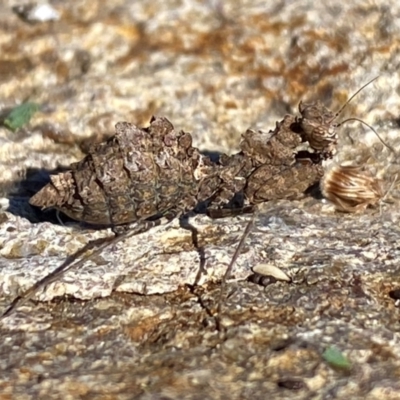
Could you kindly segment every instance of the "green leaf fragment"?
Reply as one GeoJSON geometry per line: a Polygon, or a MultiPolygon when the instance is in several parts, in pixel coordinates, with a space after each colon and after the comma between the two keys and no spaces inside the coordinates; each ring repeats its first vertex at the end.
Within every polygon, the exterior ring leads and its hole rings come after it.
{"type": "Polygon", "coordinates": [[[332,367],[342,369],[346,369],[346,370],[351,368],[351,364],[350,362],[343,354],[340,350],[333,346],[329,346],[323,353],[322,356],[325,361],[332,367]]]}
{"type": "Polygon", "coordinates": [[[32,117],[39,109],[39,105],[31,102],[27,102],[20,105],[11,110],[9,114],[6,117],[4,121],[4,125],[10,129],[14,131],[20,128],[29,123],[29,122],[32,117]]]}

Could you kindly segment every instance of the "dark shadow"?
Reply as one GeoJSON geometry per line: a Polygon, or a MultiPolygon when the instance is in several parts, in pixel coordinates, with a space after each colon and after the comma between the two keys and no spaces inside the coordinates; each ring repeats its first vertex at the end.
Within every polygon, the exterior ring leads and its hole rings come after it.
{"type": "MultiPolygon", "coordinates": [[[[46,185],[50,182],[50,175],[56,174],[68,170],[67,167],[55,169],[51,170],[32,168],[27,169],[25,176],[22,180],[3,183],[0,187],[0,193],[9,199],[9,205],[6,211],[7,211],[14,215],[22,217],[33,223],[44,222],[50,222],[56,224],[60,224],[56,210],[52,209],[42,211],[40,208],[29,205],[29,199],[46,185]]],[[[73,220],[63,214],[61,215],[62,222],[67,223],[73,221],[73,220]]]]}
{"type": "Polygon", "coordinates": [[[231,217],[235,217],[241,215],[254,213],[256,207],[252,205],[246,206],[241,205],[241,206],[232,207],[228,208],[210,209],[207,210],[207,216],[208,216],[213,219],[217,219],[231,217]]]}
{"type": "Polygon", "coordinates": [[[395,117],[392,121],[392,122],[396,128],[400,128],[400,117],[396,118],[395,117]]]}
{"type": "Polygon", "coordinates": [[[308,188],[305,192],[304,192],[306,196],[309,196],[313,198],[318,200],[322,200],[324,197],[321,191],[319,182],[317,182],[317,183],[308,188]]]}
{"type": "Polygon", "coordinates": [[[219,162],[220,158],[223,153],[215,151],[205,150],[200,151],[200,153],[204,156],[209,157],[212,162],[217,163],[219,162]]]}

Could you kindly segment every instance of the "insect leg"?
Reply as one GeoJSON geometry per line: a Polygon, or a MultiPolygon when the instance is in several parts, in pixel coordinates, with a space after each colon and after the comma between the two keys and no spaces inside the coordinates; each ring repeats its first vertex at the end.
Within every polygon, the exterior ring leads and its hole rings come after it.
{"type": "Polygon", "coordinates": [[[232,270],[235,263],[241,251],[246,240],[252,229],[255,219],[256,211],[252,216],[246,227],[241,239],[229,264],[222,279],[221,284],[220,293],[218,301],[217,310],[216,322],[217,330],[221,332],[223,331],[222,320],[222,315],[223,299],[225,291],[226,283],[232,270]]]}
{"type": "Polygon", "coordinates": [[[114,236],[99,239],[91,241],[72,255],[68,256],[64,262],[52,272],[37,282],[29,289],[15,299],[0,317],[2,319],[12,314],[16,309],[24,304],[34,296],[39,291],[58,279],[71,269],[80,267],[87,261],[94,256],[99,254],[110,245],[115,244],[126,238],[142,233],[155,226],[167,223],[171,221],[177,213],[172,213],[154,221],[142,221],[136,224],[135,228],[119,232],[114,236]],[[85,257],[83,257],[86,252],[95,248],[95,249],[92,253],[85,257]]]}

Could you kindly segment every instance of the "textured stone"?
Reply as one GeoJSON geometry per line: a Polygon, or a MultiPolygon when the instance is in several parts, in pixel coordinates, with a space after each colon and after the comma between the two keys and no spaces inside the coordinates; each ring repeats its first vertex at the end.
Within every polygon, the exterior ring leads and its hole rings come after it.
{"type": "MultiPolygon", "coordinates": [[[[245,216],[212,220],[202,214],[189,219],[199,230],[197,250],[191,232],[178,226],[178,222],[121,242],[90,261],[78,271],[72,270],[35,299],[54,301],[28,303],[0,325],[2,344],[0,391],[4,396],[23,398],[77,398],[199,399],[250,398],[301,399],[333,397],[355,399],[399,398],[400,354],[398,306],[390,294],[400,289],[398,187],[397,181],[391,192],[394,202],[356,215],[338,214],[324,200],[312,199],[268,202],[263,208],[237,262],[226,291],[225,318],[230,321],[224,340],[219,337],[212,317],[219,295],[218,279],[223,274],[247,221],[245,216]],[[273,263],[292,278],[292,283],[278,282],[263,287],[244,281],[252,267],[261,262],[273,263]],[[322,360],[323,351],[333,345],[352,363],[352,370],[346,374],[334,370],[322,360]],[[187,289],[204,263],[201,286],[187,289]],[[126,293],[138,289],[159,295],[126,293]]],[[[82,142],[92,137],[97,142],[111,133],[117,121],[129,121],[139,126],[147,126],[152,115],[166,115],[178,129],[193,133],[193,145],[204,151],[237,153],[241,134],[248,129],[269,131],[287,112],[295,116],[300,99],[307,103],[318,100],[335,113],[351,94],[376,75],[381,76],[350,103],[340,119],[352,115],[366,120],[398,153],[400,108],[398,67],[400,60],[398,40],[400,9],[397,3],[356,1],[337,4],[304,0],[293,2],[200,2],[98,1],[50,2],[60,20],[33,24],[24,22],[10,9],[21,2],[7,0],[0,3],[0,76],[2,113],[27,99],[42,106],[27,127],[13,133],[0,126],[0,203],[4,212],[0,215],[0,304],[3,309],[16,294],[27,288],[92,239],[103,237],[111,233],[76,225],[64,218],[61,226],[53,212],[39,213],[28,206],[28,199],[48,181],[48,175],[84,158],[82,142]]],[[[384,193],[399,172],[398,156],[380,144],[374,133],[352,121],[338,128],[338,150],[333,161],[361,164],[375,177],[382,179],[384,193]]]]}

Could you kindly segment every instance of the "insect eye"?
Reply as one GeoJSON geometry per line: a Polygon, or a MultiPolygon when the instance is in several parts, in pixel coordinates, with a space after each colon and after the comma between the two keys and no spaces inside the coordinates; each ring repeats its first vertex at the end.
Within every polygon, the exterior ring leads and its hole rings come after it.
{"type": "Polygon", "coordinates": [[[335,136],[336,134],[336,126],[330,126],[327,131],[328,136],[331,137],[335,136]]]}

